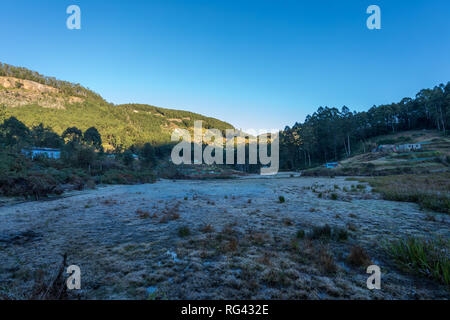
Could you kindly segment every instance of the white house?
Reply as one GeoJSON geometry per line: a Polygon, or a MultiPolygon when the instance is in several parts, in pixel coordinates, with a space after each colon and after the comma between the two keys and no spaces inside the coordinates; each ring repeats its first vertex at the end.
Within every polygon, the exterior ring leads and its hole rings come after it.
{"type": "Polygon", "coordinates": [[[33,148],[26,149],[22,149],[22,154],[23,154],[27,157],[34,159],[37,157],[42,156],[46,157],[50,159],[60,159],[61,155],[61,153],[60,149],[47,148],[31,147],[33,148]]]}
{"type": "Polygon", "coordinates": [[[403,144],[405,145],[401,145],[397,146],[397,149],[399,152],[414,151],[422,149],[422,148],[421,144],[403,144]]]}

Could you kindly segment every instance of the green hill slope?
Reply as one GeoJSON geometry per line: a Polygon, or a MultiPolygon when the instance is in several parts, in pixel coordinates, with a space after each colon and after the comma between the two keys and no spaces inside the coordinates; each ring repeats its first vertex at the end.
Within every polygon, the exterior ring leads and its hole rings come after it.
{"type": "Polygon", "coordinates": [[[154,145],[162,145],[170,142],[171,132],[176,128],[192,129],[195,120],[203,120],[205,128],[216,128],[222,130],[233,127],[232,125],[217,119],[186,111],[168,109],[147,105],[136,104],[116,105],[108,103],[99,95],[79,85],[46,77],[32,71],[23,68],[19,68],[0,63],[0,105],[6,106],[4,117],[14,116],[30,127],[41,123],[52,128],[56,133],[61,134],[66,128],[75,126],[83,131],[92,126],[97,128],[101,135],[106,149],[111,149],[121,145],[125,147],[150,142],[154,145]]]}

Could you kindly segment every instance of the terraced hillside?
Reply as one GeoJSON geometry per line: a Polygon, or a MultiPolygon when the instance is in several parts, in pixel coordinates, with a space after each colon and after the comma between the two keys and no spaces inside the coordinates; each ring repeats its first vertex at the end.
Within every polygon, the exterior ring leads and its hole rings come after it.
{"type": "Polygon", "coordinates": [[[402,132],[394,135],[382,136],[378,137],[371,142],[378,146],[388,144],[398,145],[411,144],[420,144],[421,150],[398,152],[371,152],[359,155],[345,160],[341,162],[341,170],[348,170],[355,168],[359,171],[365,168],[370,171],[373,171],[374,175],[385,172],[400,173],[429,173],[447,171],[449,165],[450,149],[450,138],[441,135],[433,130],[423,130],[419,131],[414,131],[402,132]]]}
{"type": "Polygon", "coordinates": [[[303,171],[305,175],[336,175],[352,176],[356,175],[371,176],[375,176],[395,174],[421,174],[445,172],[449,170],[450,162],[450,138],[443,135],[434,130],[416,130],[412,131],[405,131],[395,134],[379,136],[367,142],[366,147],[367,152],[340,161],[337,168],[325,168],[321,167],[303,171]],[[377,147],[385,145],[393,145],[397,146],[406,144],[418,144],[421,146],[420,150],[403,151],[393,152],[395,151],[373,152],[377,147]]]}

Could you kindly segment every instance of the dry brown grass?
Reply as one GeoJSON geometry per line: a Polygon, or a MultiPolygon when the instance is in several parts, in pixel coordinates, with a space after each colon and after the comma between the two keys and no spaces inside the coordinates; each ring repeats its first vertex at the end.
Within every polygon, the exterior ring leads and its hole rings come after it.
{"type": "Polygon", "coordinates": [[[139,209],[135,212],[138,214],[139,218],[144,219],[146,219],[150,217],[150,213],[147,211],[140,209],[139,209]]]}
{"type": "Polygon", "coordinates": [[[178,219],[180,216],[178,212],[179,210],[180,203],[176,203],[173,207],[169,208],[167,208],[163,211],[163,215],[160,220],[159,222],[162,223],[166,223],[170,221],[178,219]]]}
{"type": "Polygon", "coordinates": [[[206,233],[210,233],[214,232],[214,229],[211,224],[206,224],[200,228],[200,231],[206,233]]]}
{"type": "Polygon", "coordinates": [[[266,233],[258,232],[252,232],[249,236],[249,240],[254,244],[260,246],[264,245],[269,237],[266,233]]]}
{"type": "Polygon", "coordinates": [[[258,258],[257,261],[258,262],[262,264],[267,266],[271,266],[272,265],[271,258],[272,255],[268,252],[264,252],[261,257],[258,258]]]}
{"type": "Polygon", "coordinates": [[[239,243],[237,239],[236,238],[232,238],[226,242],[222,248],[222,251],[226,253],[229,252],[236,252],[238,249],[239,243]]]}
{"type": "Polygon", "coordinates": [[[221,232],[222,235],[229,236],[233,235],[237,232],[233,229],[234,224],[226,224],[228,225],[224,226],[221,232]]]}
{"type": "Polygon", "coordinates": [[[327,273],[336,273],[338,269],[334,258],[327,248],[323,247],[319,249],[318,256],[318,262],[322,270],[327,273]]]}
{"type": "Polygon", "coordinates": [[[106,199],[108,200],[104,200],[102,203],[105,205],[115,205],[117,204],[117,200],[116,200],[106,199]]]}
{"type": "Polygon", "coordinates": [[[357,245],[356,245],[354,246],[353,246],[348,257],[347,258],[347,262],[352,265],[357,266],[361,266],[365,267],[370,265],[373,263],[372,262],[367,252],[361,247],[357,245]]]}

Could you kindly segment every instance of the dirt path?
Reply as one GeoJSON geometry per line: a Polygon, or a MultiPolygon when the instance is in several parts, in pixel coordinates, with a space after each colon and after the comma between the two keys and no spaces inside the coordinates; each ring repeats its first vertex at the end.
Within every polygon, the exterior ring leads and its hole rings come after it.
{"type": "Polygon", "coordinates": [[[450,235],[448,215],[435,214],[435,221],[426,218],[429,213],[421,211],[416,204],[382,201],[366,187],[350,188],[357,183],[340,178],[306,178],[285,176],[280,178],[248,178],[229,180],[191,181],[162,181],[147,185],[106,187],[83,194],[53,201],[23,203],[0,208],[0,292],[16,298],[28,298],[39,272],[49,278],[60,263],[62,253],[68,253],[68,263],[80,266],[82,274],[82,291],[69,293],[71,298],[112,299],[250,299],[254,298],[277,299],[319,299],[323,298],[384,299],[448,298],[448,289],[432,281],[400,273],[386,255],[383,246],[384,241],[413,234],[417,236],[439,235],[448,239],[450,235]],[[356,243],[368,251],[373,262],[379,265],[382,271],[382,290],[371,291],[366,288],[367,275],[364,268],[351,266],[345,261],[350,249],[356,243]],[[348,231],[349,239],[342,241],[296,240],[297,230],[308,230],[325,224],[348,231]],[[327,268],[330,258],[336,267],[327,268]],[[286,202],[280,203],[279,196],[283,196],[286,202]]]}

